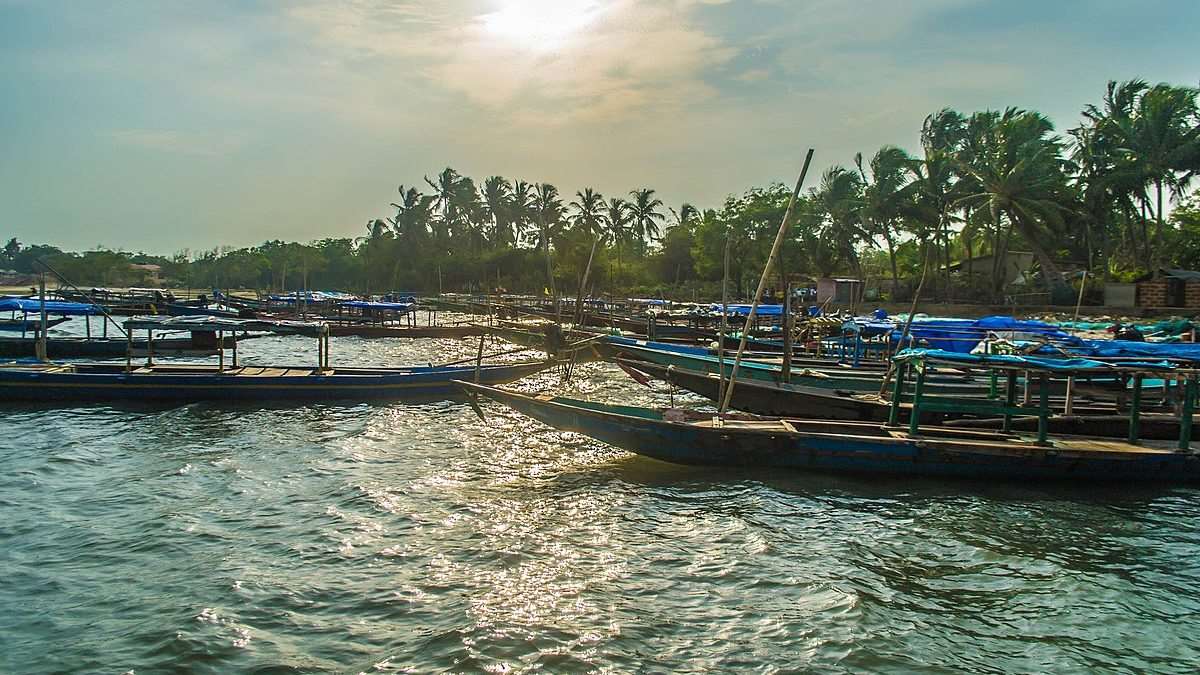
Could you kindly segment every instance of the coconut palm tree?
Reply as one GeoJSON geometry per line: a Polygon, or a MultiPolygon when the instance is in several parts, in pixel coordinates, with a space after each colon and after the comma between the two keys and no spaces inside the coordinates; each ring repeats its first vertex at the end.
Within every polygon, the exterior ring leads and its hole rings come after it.
{"type": "Polygon", "coordinates": [[[458,220],[455,208],[461,187],[462,177],[454,169],[447,167],[432,181],[427,175],[424,180],[433,190],[435,204],[440,213],[440,219],[434,223],[434,237],[440,245],[444,246],[450,235],[454,223],[458,220]]]}
{"type": "Polygon", "coordinates": [[[899,224],[906,211],[911,195],[909,188],[912,175],[913,159],[903,150],[894,146],[883,146],[870,161],[870,178],[864,168],[862,153],[855,154],[855,161],[863,188],[863,199],[860,213],[865,231],[872,237],[881,236],[886,241],[892,277],[892,297],[895,298],[898,290],[898,268],[896,258],[896,242],[899,224]]]}
{"type": "Polygon", "coordinates": [[[509,244],[514,240],[511,225],[511,185],[506,179],[500,176],[491,176],[486,179],[480,192],[484,215],[491,222],[492,230],[490,239],[494,247],[499,248],[509,244]]]}
{"type": "Polygon", "coordinates": [[[564,208],[556,187],[547,183],[541,183],[534,186],[534,212],[538,227],[539,245],[543,249],[545,258],[547,280],[552,296],[556,294],[551,253],[552,239],[557,236],[564,213],[564,208]]]}
{"type": "Polygon", "coordinates": [[[613,242],[616,248],[617,259],[616,278],[620,278],[622,263],[622,244],[629,235],[629,228],[632,221],[629,202],[617,197],[612,197],[607,203],[604,213],[604,219],[607,235],[613,242]]]}
{"type": "Polygon", "coordinates": [[[520,243],[523,236],[532,228],[536,227],[535,208],[536,195],[534,186],[522,180],[518,180],[513,183],[510,200],[511,217],[511,226],[513,230],[513,240],[514,244],[520,243]]]}
{"type": "Polygon", "coordinates": [[[428,228],[431,210],[435,197],[422,193],[413,186],[406,189],[404,185],[400,185],[398,189],[401,196],[399,203],[392,201],[391,206],[397,210],[394,217],[388,219],[397,238],[413,250],[415,250],[424,243],[429,232],[428,228]]]}
{"type": "MultiPolygon", "coordinates": [[[[1020,235],[1039,261],[1044,281],[1053,301],[1067,289],[1065,278],[1055,262],[1052,250],[1056,248],[1064,229],[1064,204],[1070,204],[1064,162],[1061,156],[1062,143],[1053,133],[1053,125],[1039,113],[1009,108],[1002,113],[990,111],[973,115],[969,125],[980,130],[969,151],[962,153],[956,168],[969,182],[969,192],[959,198],[958,204],[987,210],[995,224],[1006,218],[1010,229],[1020,235]]],[[[993,255],[1002,259],[1005,250],[995,250],[993,255]]]]}
{"type": "Polygon", "coordinates": [[[825,171],[814,196],[825,217],[821,233],[821,237],[838,260],[849,265],[861,279],[862,267],[857,251],[858,243],[869,240],[869,234],[862,228],[863,184],[858,174],[843,167],[834,165],[825,171]]]}
{"type": "Polygon", "coordinates": [[[654,196],[655,190],[647,188],[634,190],[629,193],[632,198],[630,205],[630,210],[632,218],[632,233],[639,245],[639,252],[644,253],[648,243],[661,234],[659,224],[666,216],[655,209],[664,205],[662,201],[654,196]]]}
{"type": "Polygon", "coordinates": [[[1133,80],[1122,83],[1109,82],[1102,110],[1088,105],[1083,114],[1114,147],[1128,154],[1142,171],[1147,189],[1153,188],[1154,194],[1152,200],[1147,193],[1143,198],[1145,202],[1152,202],[1156,225],[1155,242],[1156,256],[1161,258],[1165,226],[1164,192],[1167,188],[1177,195],[1181,194],[1200,151],[1200,127],[1197,123],[1197,89],[1161,84],[1151,86],[1143,80],[1133,80]]]}
{"type": "Polygon", "coordinates": [[[604,199],[602,195],[596,192],[591,188],[587,188],[576,193],[576,200],[569,205],[574,211],[570,219],[574,226],[593,235],[602,235],[604,230],[604,199]]]}

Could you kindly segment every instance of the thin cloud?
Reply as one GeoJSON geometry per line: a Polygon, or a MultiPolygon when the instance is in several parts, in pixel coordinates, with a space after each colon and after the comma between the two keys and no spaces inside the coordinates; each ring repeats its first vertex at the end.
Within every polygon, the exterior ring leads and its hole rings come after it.
{"type": "Polygon", "coordinates": [[[155,129],[121,129],[112,131],[107,134],[110,139],[121,145],[129,146],[168,153],[199,156],[218,156],[228,154],[242,145],[241,139],[229,137],[218,137],[207,134],[187,133],[175,130],[155,129]]]}

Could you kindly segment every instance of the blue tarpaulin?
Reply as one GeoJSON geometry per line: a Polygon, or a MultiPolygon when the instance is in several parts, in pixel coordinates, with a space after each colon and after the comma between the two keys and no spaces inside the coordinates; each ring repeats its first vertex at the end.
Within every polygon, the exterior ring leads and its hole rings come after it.
{"type": "MultiPolygon", "coordinates": [[[[45,301],[46,313],[63,316],[101,315],[101,309],[95,305],[82,303],[55,301],[45,301]]],[[[21,298],[2,298],[0,302],[0,311],[10,311],[30,314],[41,313],[41,301],[37,300],[21,298]]]]}
{"type": "MultiPolygon", "coordinates": [[[[910,339],[947,351],[969,353],[990,333],[1004,332],[1032,333],[1058,340],[1065,340],[1072,337],[1054,325],[1038,321],[1019,320],[1004,316],[993,316],[977,319],[923,317],[914,318],[909,329],[910,339]]],[[[842,327],[848,332],[856,331],[866,338],[889,335],[893,343],[899,343],[904,325],[904,317],[891,317],[885,320],[880,320],[873,317],[857,317],[842,327]]]]}
{"type": "Polygon", "coordinates": [[[1166,361],[1109,363],[1080,357],[1064,358],[1043,357],[1039,356],[970,354],[933,349],[904,349],[893,358],[898,361],[922,359],[941,361],[981,367],[1000,367],[1067,372],[1071,371],[1132,369],[1145,370],[1171,370],[1174,366],[1166,361]]]}
{"type": "MultiPolygon", "coordinates": [[[[783,305],[779,304],[761,304],[757,306],[756,316],[781,316],[783,312],[783,305]]],[[[751,305],[747,304],[731,304],[727,306],[729,315],[740,316],[747,316],[750,311],[751,305]]],[[[717,302],[709,306],[711,311],[719,314],[723,306],[717,302]]]]}
{"type": "Polygon", "coordinates": [[[1158,343],[1112,340],[1080,340],[1080,346],[1071,348],[1071,351],[1094,357],[1140,357],[1165,358],[1194,361],[1200,361],[1200,344],[1192,343],[1158,343]]]}

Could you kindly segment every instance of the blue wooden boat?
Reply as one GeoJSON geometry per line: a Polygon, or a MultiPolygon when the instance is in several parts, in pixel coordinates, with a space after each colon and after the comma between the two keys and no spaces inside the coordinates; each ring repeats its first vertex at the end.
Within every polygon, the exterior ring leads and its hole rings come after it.
{"type": "Polygon", "coordinates": [[[52,401],[160,401],[183,402],[211,400],[266,401],[284,400],[291,401],[362,400],[418,398],[457,398],[462,394],[456,380],[468,380],[491,384],[509,383],[549,368],[548,361],[507,365],[485,365],[478,370],[473,366],[390,368],[338,368],[237,366],[220,369],[216,366],[160,364],[129,369],[119,364],[16,364],[0,366],[0,402],[52,401]]]}
{"type": "Polygon", "coordinates": [[[288,322],[232,319],[208,316],[182,317],[140,317],[125,322],[128,344],[132,346],[135,329],[147,330],[147,359],[145,365],[135,365],[128,351],[125,364],[66,363],[0,364],[0,402],[52,401],[161,401],[184,402],[208,400],[268,401],[273,400],[304,401],[458,397],[461,392],[455,381],[465,379],[490,384],[508,383],[549,368],[556,362],[544,361],[516,364],[462,365],[391,368],[333,368],[329,361],[329,325],[322,323],[288,322]],[[317,367],[277,366],[264,367],[239,365],[235,340],[232,363],[227,366],[223,349],[218,351],[219,359],[217,365],[154,364],[155,332],[172,329],[214,334],[219,341],[226,335],[252,331],[301,335],[318,338],[317,367]]]}
{"type": "Polygon", "coordinates": [[[934,427],[921,428],[915,433],[904,427],[868,423],[764,418],[741,416],[715,420],[712,415],[678,410],[663,411],[582,401],[559,397],[532,396],[492,387],[462,383],[467,392],[485,396],[559,430],[575,432],[646,457],[679,464],[793,469],[818,472],[872,473],[982,479],[1035,480],[1129,483],[1200,483],[1200,457],[1189,450],[1181,452],[1169,444],[1135,444],[1109,439],[1070,437],[1041,442],[1019,434],[934,427]]]}
{"type": "MultiPolygon", "coordinates": [[[[0,319],[0,331],[8,332],[35,333],[41,329],[42,325],[40,319],[20,318],[22,319],[0,319]]],[[[69,317],[56,317],[52,319],[47,318],[46,327],[48,329],[54,327],[69,320],[69,317]]]]}

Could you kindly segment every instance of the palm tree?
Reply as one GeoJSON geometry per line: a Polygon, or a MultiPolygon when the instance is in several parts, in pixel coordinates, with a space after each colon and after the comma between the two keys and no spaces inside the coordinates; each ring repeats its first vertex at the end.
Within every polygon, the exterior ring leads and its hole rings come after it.
{"type": "Polygon", "coordinates": [[[892,277],[892,298],[895,299],[898,289],[898,268],[896,258],[896,239],[899,222],[906,210],[911,191],[908,189],[914,160],[903,150],[894,146],[883,146],[870,161],[871,177],[864,170],[862,153],[856,154],[855,161],[863,187],[863,200],[861,214],[866,231],[871,237],[882,236],[887,246],[892,277]]]}
{"type": "Polygon", "coordinates": [[[657,208],[663,206],[663,202],[654,196],[656,190],[645,188],[632,191],[628,194],[633,198],[630,204],[630,210],[632,218],[632,233],[639,245],[639,252],[644,253],[647,247],[647,243],[660,235],[659,223],[666,217],[657,208]]]}
{"type": "MultiPolygon", "coordinates": [[[[961,156],[957,168],[969,180],[971,192],[959,198],[959,204],[986,209],[996,224],[1002,217],[1007,219],[1010,231],[1015,230],[1030,248],[1039,262],[1045,283],[1053,301],[1068,286],[1051,253],[1063,230],[1063,204],[1069,204],[1064,162],[1061,157],[1062,142],[1053,134],[1053,125],[1039,113],[1010,108],[1002,113],[991,111],[972,115],[971,126],[978,128],[977,143],[961,156]]],[[[1001,259],[1006,251],[994,250],[993,255],[1001,259]]]]}
{"type": "Polygon", "coordinates": [[[440,222],[435,222],[434,235],[439,244],[444,245],[457,218],[455,211],[456,198],[460,190],[461,177],[453,168],[446,167],[437,177],[435,181],[426,176],[425,181],[432,188],[436,206],[440,211],[440,222]]]}
{"type": "Polygon", "coordinates": [[[392,202],[391,206],[396,209],[396,215],[388,220],[398,238],[413,245],[424,240],[428,232],[428,223],[430,216],[430,210],[435,198],[422,193],[414,187],[410,187],[406,190],[404,185],[400,185],[398,191],[401,196],[400,203],[392,202]]]}
{"type": "Polygon", "coordinates": [[[511,223],[514,244],[518,243],[531,227],[535,226],[535,193],[534,186],[522,180],[518,180],[513,183],[510,197],[511,223]]]}
{"type": "Polygon", "coordinates": [[[825,171],[814,197],[825,216],[822,238],[839,261],[848,263],[858,277],[862,278],[862,267],[857,251],[857,243],[868,240],[870,235],[862,229],[863,184],[857,173],[835,165],[825,171]]]}
{"type": "Polygon", "coordinates": [[[507,245],[513,241],[511,222],[511,187],[508,181],[499,175],[486,178],[480,194],[485,216],[492,222],[492,245],[498,248],[507,245]]]}
{"type": "Polygon", "coordinates": [[[545,257],[547,279],[552,296],[556,294],[551,253],[551,239],[556,236],[559,229],[564,211],[562,202],[556,187],[547,183],[541,183],[534,186],[535,195],[534,202],[534,209],[536,220],[539,230],[540,245],[543,249],[545,257]]]}
{"type": "Polygon", "coordinates": [[[913,187],[914,209],[910,214],[920,227],[918,235],[924,241],[934,245],[932,250],[943,267],[943,292],[947,298],[950,292],[950,228],[957,192],[961,187],[956,179],[954,158],[969,141],[968,120],[959,112],[946,108],[927,117],[923,124],[921,137],[924,159],[914,164],[914,182],[913,187]]]}
{"type": "Polygon", "coordinates": [[[616,248],[617,262],[616,277],[620,279],[621,269],[621,258],[622,244],[629,234],[629,227],[632,221],[629,202],[617,197],[609,198],[604,214],[604,220],[607,230],[607,234],[612,240],[616,248]]]}
{"type": "Polygon", "coordinates": [[[603,212],[604,204],[604,199],[602,195],[596,192],[591,188],[587,188],[576,193],[576,200],[571,202],[569,206],[574,209],[574,213],[571,217],[571,221],[574,226],[593,235],[603,235],[604,216],[603,212]]]}
{"type": "MultiPolygon", "coordinates": [[[[1142,80],[1132,80],[1123,83],[1109,82],[1104,102],[1104,111],[1088,105],[1083,114],[1114,147],[1129,155],[1141,170],[1146,186],[1154,188],[1154,211],[1156,223],[1156,255],[1161,258],[1165,229],[1164,188],[1170,188],[1177,196],[1183,190],[1200,150],[1200,127],[1197,123],[1197,89],[1164,84],[1151,86],[1142,80]]],[[[1143,201],[1150,202],[1150,197],[1143,192],[1143,201]]]]}

